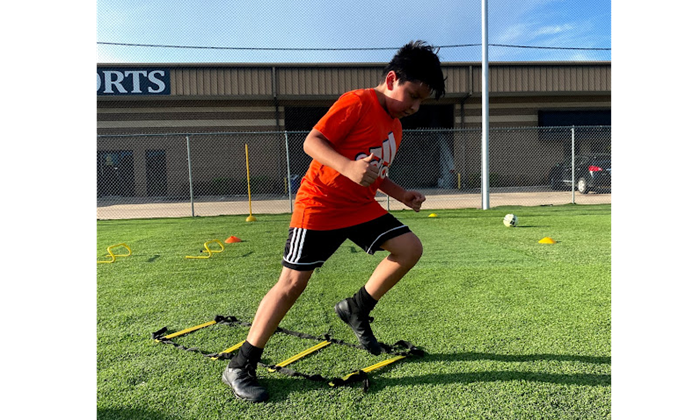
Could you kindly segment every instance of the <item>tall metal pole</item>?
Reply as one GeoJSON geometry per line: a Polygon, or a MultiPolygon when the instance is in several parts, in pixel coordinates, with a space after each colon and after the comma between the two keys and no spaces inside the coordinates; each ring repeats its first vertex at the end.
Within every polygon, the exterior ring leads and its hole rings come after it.
{"type": "Polygon", "coordinates": [[[482,0],[482,175],[481,183],[482,189],[482,209],[486,210],[490,208],[489,201],[489,130],[489,80],[488,57],[488,0],[482,0]]]}
{"type": "Polygon", "coordinates": [[[575,190],[576,186],[575,171],[575,128],[573,125],[571,128],[571,175],[572,183],[571,188],[572,200],[572,204],[576,204],[575,199],[575,190]]]}

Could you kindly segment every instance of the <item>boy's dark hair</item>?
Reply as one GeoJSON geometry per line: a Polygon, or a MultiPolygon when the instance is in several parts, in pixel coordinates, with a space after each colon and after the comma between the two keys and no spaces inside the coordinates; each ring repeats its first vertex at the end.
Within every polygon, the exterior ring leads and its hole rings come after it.
{"type": "Polygon", "coordinates": [[[437,55],[439,49],[429,45],[424,41],[419,40],[409,42],[400,49],[384,69],[383,78],[392,70],[396,73],[399,81],[421,82],[427,84],[437,99],[445,95],[445,79],[442,72],[440,60],[437,55]]]}

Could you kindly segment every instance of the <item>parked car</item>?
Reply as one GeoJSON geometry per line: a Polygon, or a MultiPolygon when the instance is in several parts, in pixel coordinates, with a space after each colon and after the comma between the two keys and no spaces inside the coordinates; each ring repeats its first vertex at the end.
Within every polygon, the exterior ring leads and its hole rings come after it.
{"type": "MultiPolygon", "coordinates": [[[[575,156],[574,161],[575,170],[574,175],[575,188],[582,194],[586,194],[591,191],[606,189],[611,189],[611,154],[607,153],[594,153],[575,156]]],[[[555,165],[549,172],[548,178],[551,188],[556,190],[559,189],[571,188],[572,182],[572,178],[571,159],[555,165]]]]}

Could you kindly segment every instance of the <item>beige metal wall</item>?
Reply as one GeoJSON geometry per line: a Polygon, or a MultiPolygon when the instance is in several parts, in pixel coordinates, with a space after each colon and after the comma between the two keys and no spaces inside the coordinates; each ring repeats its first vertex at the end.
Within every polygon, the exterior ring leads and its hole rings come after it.
{"type": "MultiPolygon", "coordinates": [[[[241,66],[221,67],[173,67],[171,74],[172,96],[232,96],[247,99],[287,98],[291,97],[304,98],[309,96],[320,97],[335,96],[352,89],[376,86],[381,80],[382,65],[323,65],[307,66],[297,65],[275,66],[266,67],[241,66]]],[[[489,63],[490,92],[494,94],[503,93],[519,93],[542,94],[558,92],[611,92],[611,65],[607,62],[596,63],[489,63]]],[[[447,80],[446,89],[449,97],[460,97],[467,93],[477,94],[481,92],[481,64],[457,64],[445,63],[444,70],[447,80]]]]}
{"type": "Polygon", "coordinates": [[[202,97],[230,96],[248,98],[259,97],[268,98],[272,96],[272,67],[229,67],[225,68],[219,67],[210,68],[206,67],[198,67],[194,68],[172,68],[171,73],[171,96],[202,97]]]}
{"type": "Polygon", "coordinates": [[[162,133],[205,132],[250,131],[272,131],[277,129],[277,120],[284,121],[282,113],[269,101],[235,101],[229,100],[217,101],[191,100],[135,101],[97,101],[97,124],[98,134],[139,134],[162,133]]]}

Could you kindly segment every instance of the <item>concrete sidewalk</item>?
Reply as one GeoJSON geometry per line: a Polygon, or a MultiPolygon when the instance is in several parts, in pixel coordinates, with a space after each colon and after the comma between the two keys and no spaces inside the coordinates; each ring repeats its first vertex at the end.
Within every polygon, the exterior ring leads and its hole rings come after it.
{"type": "MultiPolygon", "coordinates": [[[[97,220],[176,217],[191,217],[194,211],[194,216],[243,215],[249,215],[251,206],[253,215],[291,213],[290,197],[254,197],[250,205],[246,197],[217,197],[197,198],[193,204],[189,201],[179,201],[175,202],[166,200],[159,201],[149,198],[138,200],[128,198],[98,199],[97,220]]],[[[546,187],[510,187],[508,188],[492,188],[489,197],[489,207],[559,205],[572,203],[572,191],[554,191],[546,187]]],[[[475,208],[482,208],[482,199],[480,191],[472,192],[463,192],[455,190],[424,190],[426,201],[423,205],[424,211],[444,209],[475,208]]],[[[576,204],[611,204],[612,196],[611,192],[582,194],[576,192],[574,198],[576,204]]],[[[381,194],[376,198],[383,207],[392,210],[407,209],[404,205],[392,199],[387,202],[387,197],[381,194]]]]}

